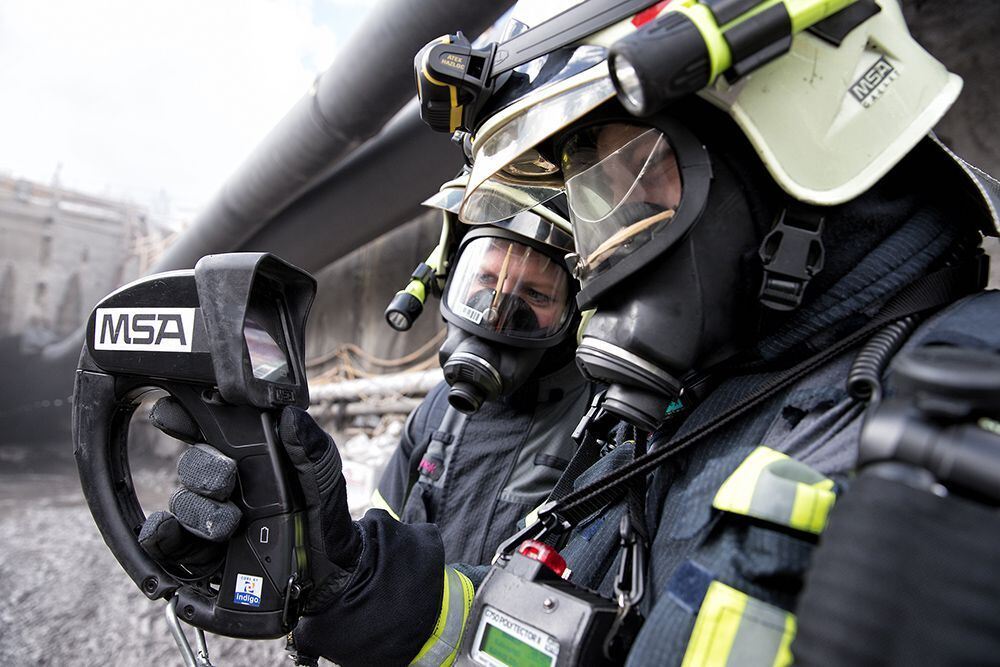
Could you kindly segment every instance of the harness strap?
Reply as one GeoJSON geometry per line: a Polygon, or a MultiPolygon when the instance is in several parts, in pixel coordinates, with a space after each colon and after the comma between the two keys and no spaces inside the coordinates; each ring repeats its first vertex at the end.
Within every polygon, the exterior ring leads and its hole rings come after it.
{"type": "Polygon", "coordinates": [[[811,357],[774,376],[734,405],[717,419],[680,437],[675,438],[625,466],[543,507],[539,512],[539,521],[551,530],[567,531],[585,518],[599,511],[619,498],[633,481],[652,473],[668,459],[710,435],[722,429],[781,390],[859,343],[885,324],[911,314],[941,307],[979,287],[980,264],[978,259],[971,265],[967,263],[938,270],[915,281],[889,300],[875,317],[863,327],[811,357]]]}

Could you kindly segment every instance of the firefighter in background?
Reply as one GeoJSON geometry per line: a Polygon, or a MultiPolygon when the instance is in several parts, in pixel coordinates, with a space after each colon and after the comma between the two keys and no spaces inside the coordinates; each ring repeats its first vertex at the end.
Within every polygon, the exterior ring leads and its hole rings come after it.
{"type": "Polygon", "coordinates": [[[573,431],[592,397],[591,385],[579,374],[574,357],[579,316],[575,305],[576,283],[567,270],[565,256],[574,250],[563,203],[550,201],[495,224],[473,228],[459,223],[456,215],[468,174],[445,184],[426,204],[442,210],[445,244],[453,247],[450,260],[437,267],[431,279],[444,284],[440,310],[449,331],[439,356],[448,381],[439,384],[407,419],[399,447],[390,460],[373,497],[373,504],[406,523],[432,522],[438,525],[449,561],[487,564],[502,540],[512,534],[528,514],[544,501],[574,453],[573,431]]]}

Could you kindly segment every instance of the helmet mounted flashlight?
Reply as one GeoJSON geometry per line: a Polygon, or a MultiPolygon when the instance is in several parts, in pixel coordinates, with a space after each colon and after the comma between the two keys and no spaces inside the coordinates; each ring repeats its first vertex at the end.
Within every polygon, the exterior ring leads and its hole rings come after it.
{"type": "Polygon", "coordinates": [[[495,48],[495,44],[483,49],[473,49],[468,39],[460,32],[456,35],[446,35],[428,44],[417,53],[414,63],[421,117],[433,130],[452,133],[460,128],[468,128],[470,120],[479,104],[485,97],[484,93],[489,83],[490,66],[495,48]]]}
{"type": "Polygon", "coordinates": [[[501,76],[517,67],[614,24],[653,4],[653,0],[588,0],[559,13],[550,19],[500,44],[493,43],[477,50],[462,33],[443,36],[429,43],[416,54],[414,63],[421,117],[432,129],[443,132],[454,132],[460,129],[471,131],[476,123],[476,115],[498,86],[506,79],[501,76]]]}
{"type": "Polygon", "coordinates": [[[722,73],[732,80],[740,78],[787,52],[794,35],[840,13],[838,31],[849,30],[880,10],[872,0],[753,0],[741,2],[717,2],[690,0],[673,0],[660,15],[611,45],[608,58],[609,70],[619,101],[633,115],[646,116],[659,111],[672,101],[711,86],[722,73]]]}

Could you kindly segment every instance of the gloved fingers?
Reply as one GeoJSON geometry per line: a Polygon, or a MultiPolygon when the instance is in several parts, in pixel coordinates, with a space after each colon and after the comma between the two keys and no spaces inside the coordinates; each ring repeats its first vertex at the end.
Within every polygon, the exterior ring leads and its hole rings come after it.
{"type": "Polygon", "coordinates": [[[236,483],[237,469],[235,461],[212,447],[204,444],[197,444],[185,451],[178,461],[177,468],[179,480],[184,487],[202,496],[219,501],[226,501],[230,496],[236,483]]]}
{"type": "Polygon", "coordinates": [[[195,535],[184,528],[174,515],[164,511],[158,511],[147,517],[140,531],[139,542],[143,549],[155,560],[162,562],[178,563],[196,569],[214,565],[224,553],[225,545],[213,543],[195,535]]]}
{"type": "Polygon", "coordinates": [[[342,475],[342,463],[334,441],[304,410],[289,406],[283,410],[279,424],[279,435],[288,454],[296,469],[310,513],[309,518],[310,540],[314,546],[322,545],[328,559],[342,568],[349,569],[355,565],[361,549],[361,539],[348,511],[345,480],[342,475]]]}
{"type": "Polygon", "coordinates": [[[149,420],[158,429],[170,436],[191,444],[203,439],[198,425],[190,415],[176,399],[170,396],[158,399],[149,412],[149,420]]]}
{"type": "Polygon", "coordinates": [[[315,477],[317,489],[321,495],[329,491],[334,481],[342,471],[342,463],[334,441],[312,418],[308,413],[301,409],[289,406],[283,410],[279,423],[279,435],[290,457],[300,471],[304,469],[315,477]],[[303,468],[299,468],[299,464],[303,464],[303,468]]]}
{"type": "Polygon", "coordinates": [[[180,488],[171,496],[169,504],[170,510],[187,530],[196,535],[212,542],[224,542],[236,531],[242,517],[241,511],[231,502],[221,502],[200,495],[184,488],[180,488]]]}

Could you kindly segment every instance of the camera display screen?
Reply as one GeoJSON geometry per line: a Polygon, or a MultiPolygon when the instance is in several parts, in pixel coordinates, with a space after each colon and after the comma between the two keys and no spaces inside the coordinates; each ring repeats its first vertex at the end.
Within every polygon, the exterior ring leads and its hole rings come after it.
{"type": "Polygon", "coordinates": [[[550,667],[553,662],[552,657],[490,624],[485,630],[480,651],[500,660],[503,664],[512,665],[538,667],[550,667]]]}
{"type": "Polygon", "coordinates": [[[243,333],[253,375],[257,379],[280,384],[294,384],[295,380],[286,339],[283,317],[284,308],[283,301],[270,288],[269,281],[258,280],[250,297],[245,317],[243,333]]]}
{"type": "Polygon", "coordinates": [[[245,320],[244,336],[249,354],[254,377],[271,382],[288,384],[293,382],[289,361],[286,353],[282,348],[261,324],[249,317],[245,320]]]}
{"type": "Polygon", "coordinates": [[[486,606],[478,628],[473,656],[476,662],[494,667],[550,667],[555,664],[559,651],[559,646],[556,639],[544,632],[522,622],[491,606],[486,606]]]}

